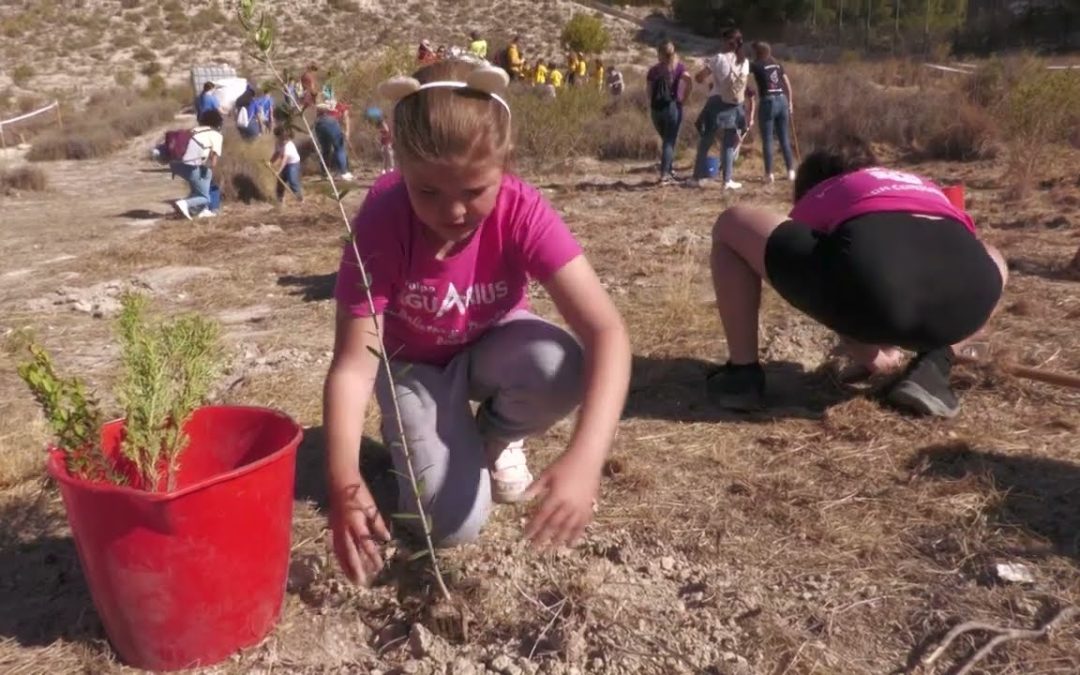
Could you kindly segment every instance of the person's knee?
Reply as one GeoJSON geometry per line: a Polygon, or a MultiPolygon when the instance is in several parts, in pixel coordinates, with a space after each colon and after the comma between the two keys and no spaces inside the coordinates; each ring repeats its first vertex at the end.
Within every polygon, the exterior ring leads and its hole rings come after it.
{"type": "Polygon", "coordinates": [[[717,219],[712,229],[712,239],[714,246],[729,243],[733,235],[747,228],[756,211],[753,207],[741,206],[733,206],[723,211],[717,219]]]}
{"type": "Polygon", "coordinates": [[[994,262],[998,269],[1001,278],[1003,290],[1008,281],[1009,274],[1007,262],[1001,252],[995,247],[985,242],[982,242],[987,253],[994,262]]]}
{"type": "Polygon", "coordinates": [[[545,323],[535,328],[539,329],[527,340],[522,341],[509,353],[507,366],[518,370],[524,378],[536,384],[537,388],[549,394],[551,398],[559,399],[578,394],[581,387],[581,378],[584,367],[584,357],[582,348],[572,335],[556,326],[545,323]]]}

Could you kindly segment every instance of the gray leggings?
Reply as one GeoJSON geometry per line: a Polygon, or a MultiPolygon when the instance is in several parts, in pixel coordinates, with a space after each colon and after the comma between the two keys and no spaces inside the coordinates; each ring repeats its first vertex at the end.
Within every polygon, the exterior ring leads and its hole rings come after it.
{"type": "MultiPolygon", "coordinates": [[[[458,355],[444,368],[423,364],[392,363],[403,426],[416,469],[422,472],[424,506],[432,518],[436,542],[447,547],[475,540],[490,513],[492,503],[485,451],[485,441],[512,442],[543,432],[574,409],[582,398],[583,353],[577,341],[566,331],[525,311],[513,312],[472,347],[458,355]],[[478,413],[472,413],[471,401],[480,402],[478,413]]],[[[388,383],[381,369],[375,390],[383,416],[383,441],[391,448],[396,471],[407,475],[388,383]]],[[[405,478],[398,476],[401,511],[416,513],[415,499],[405,478]]],[[[404,519],[395,525],[409,525],[404,519]]]]}

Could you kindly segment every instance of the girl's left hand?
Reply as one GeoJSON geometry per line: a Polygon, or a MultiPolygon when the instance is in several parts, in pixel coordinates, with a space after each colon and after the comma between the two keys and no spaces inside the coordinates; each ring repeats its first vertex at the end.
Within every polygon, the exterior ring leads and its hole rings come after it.
{"type": "Polygon", "coordinates": [[[598,494],[601,465],[586,454],[570,450],[550,465],[534,481],[525,493],[525,501],[543,495],[539,506],[526,528],[524,535],[537,547],[571,545],[579,539],[592,519],[594,512],[594,504],[598,494]]]}

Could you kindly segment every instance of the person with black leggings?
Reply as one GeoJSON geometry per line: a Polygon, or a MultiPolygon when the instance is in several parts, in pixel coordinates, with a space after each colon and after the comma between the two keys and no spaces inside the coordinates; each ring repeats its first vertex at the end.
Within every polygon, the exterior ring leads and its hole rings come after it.
{"type": "Polygon", "coordinates": [[[798,168],[795,183],[795,206],[787,217],[762,209],[738,206],[723,212],[714,226],[711,264],[716,300],[728,345],[729,359],[707,382],[709,397],[720,407],[738,410],[760,409],[764,399],[765,375],[758,358],[758,317],[762,279],[767,280],[789,304],[839,334],[847,353],[870,372],[888,372],[899,366],[901,348],[916,354],[898,380],[883,393],[886,402],[913,414],[953,417],[959,410],[959,402],[949,383],[954,347],[980,331],[997,305],[1007,278],[1007,267],[1000,252],[976,238],[974,222],[966,212],[952,205],[937,186],[922,177],[880,167],[867,143],[851,137],[834,148],[813,152],[798,168]]]}

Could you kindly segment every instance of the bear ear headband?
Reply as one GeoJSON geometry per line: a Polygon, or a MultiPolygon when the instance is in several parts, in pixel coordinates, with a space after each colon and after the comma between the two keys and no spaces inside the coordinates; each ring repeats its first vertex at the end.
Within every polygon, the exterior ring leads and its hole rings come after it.
{"type": "Polygon", "coordinates": [[[456,81],[435,81],[422,84],[415,78],[400,76],[394,77],[382,83],[378,88],[378,93],[391,101],[394,106],[404,98],[423,90],[437,88],[468,89],[485,93],[498,102],[510,114],[510,107],[504,97],[509,84],[509,77],[503,69],[485,65],[477,68],[470,73],[464,82],[456,81]]]}

